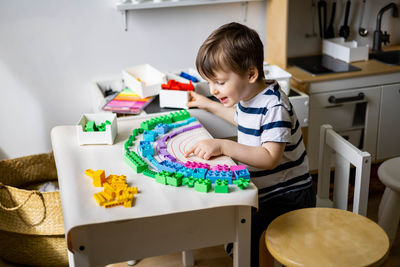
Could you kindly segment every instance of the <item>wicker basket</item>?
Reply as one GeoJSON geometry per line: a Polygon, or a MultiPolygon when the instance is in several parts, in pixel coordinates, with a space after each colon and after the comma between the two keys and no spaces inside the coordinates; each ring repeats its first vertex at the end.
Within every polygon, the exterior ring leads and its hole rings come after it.
{"type": "Polygon", "coordinates": [[[28,190],[32,185],[52,181],[57,181],[57,174],[53,154],[41,154],[0,161],[0,257],[9,262],[13,263],[37,266],[68,266],[68,258],[65,238],[60,196],[58,191],[48,192],[40,192],[36,190],[28,190]]]}

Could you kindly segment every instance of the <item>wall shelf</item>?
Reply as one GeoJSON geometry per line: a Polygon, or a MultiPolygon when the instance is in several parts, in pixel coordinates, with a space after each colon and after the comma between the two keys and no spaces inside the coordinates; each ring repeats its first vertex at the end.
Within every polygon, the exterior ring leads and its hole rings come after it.
{"type": "Polygon", "coordinates": [[[127,12],[130,10],[155,9],[156,8],[178,7],[191,6],[209,5],[218,4],[242,3],[243,13],[243,21],[246,21],[247,17],[247,6],[248,2],[259,2],[264,0],[170,0],[156,1],[152,1],[146,0],[148,1],[133,1],[129,3],[118,3],[116,6],[117,10],[122,13],[125,26],[125,31],[127,31],[127,12]]]}

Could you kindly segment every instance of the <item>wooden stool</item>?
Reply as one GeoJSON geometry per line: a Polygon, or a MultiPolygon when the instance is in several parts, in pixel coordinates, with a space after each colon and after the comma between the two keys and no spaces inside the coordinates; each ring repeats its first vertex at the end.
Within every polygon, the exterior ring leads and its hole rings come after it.
{"type": "Polygon", "coordinates": [[[275,219],[268,227],[266,231],[265,241],[269,251],[275,259],[285,266],[353,266],[379,266],[385,261],[388,255],[389,245],[389,239],[385,232],[381,227],[371,220],[365,217],[345,210],[329,208],[307,208],[293,211],[282,215],[275,219]]]}
{"type": "Polygon", "coordinates": [[[395,239],[400,219],[400,157],[396,157],[386,161],[381,164],[378,169],[378,175],[380,180],[386,187],[379,206],[378,215],[378,223],[386,232],[388,234],[391,245],[392,245],[395,239]]]}

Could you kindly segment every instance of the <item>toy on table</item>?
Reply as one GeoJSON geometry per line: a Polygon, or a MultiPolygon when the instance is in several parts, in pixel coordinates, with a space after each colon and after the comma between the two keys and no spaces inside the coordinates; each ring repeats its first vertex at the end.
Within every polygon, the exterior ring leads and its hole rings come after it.
{"type": "Polygon", "coordinates": [[[102,109],[105,111],[110,111],[115,113],[130,114],[138,114],[142,112],[151,102],[155,97],[142,97],[130,89],[126,88],[120,92],[113,98],[104,105],[102,109]]]}
{"type": "Polygon", "coordinates": [[[79,145],[100,144],[107,144],[111,145],[113,144],[118,132],[117,122],[116,118],[116,114],[108,113],[96,113],[92,114],[82,114],[81,118],[76,127],[77,131],[77,137],[79,145]]]}
{"type": "Polygon", "coordinates": [[[182,108],[187,109],[188,107],[186,106],[189,100],[189,92],[194,91],[194,87],[191,80],[189,83],[182,83],[172,79],[170,79],[167,84],[162,84],[161,88],[159,95],[160,103],[160,107],[178,108],[182,108]]]}
{"type": "Polygon", "coordinates": [[[86,169],[85,174],[93,179],[93,185],[96,187],[102,187],[105,189],[103,191],[93,194],[94,198],[99,205],[108,208],[116,206],[132,207],[134,195],[138,193],[137,187],[128,187],[125,175],[109,175],[106,179],[104,170],[96,170],[86,169]]]}
{"type": "Polygon", "coordinates": [[[229,193],[229,185],[236,184],[241,190],[249,187],[250,175],[244,165],[232,165],[230,166],[226,164],[211,166],[207,163],[195,162],[191,161],[181,162],[167,151],[167,142],[174,142],[174,138],[180,135],[203,127],[200,123],[196,123],[196,119],[190,116],[189,111],[183,110],[157,117],[152,118],[142,122],[139,128],[132,130],[132,134],[125,143],[124,150],[124,161],[137,173],[142,173],[146,176],[153,178],[157,182],[164,185],[169,185],[177,187],[185,185],[199,192],[210,192],[213,184],[215,193],[229,193]],[[142,140],[138,139],[142,136],[142,140]]]}

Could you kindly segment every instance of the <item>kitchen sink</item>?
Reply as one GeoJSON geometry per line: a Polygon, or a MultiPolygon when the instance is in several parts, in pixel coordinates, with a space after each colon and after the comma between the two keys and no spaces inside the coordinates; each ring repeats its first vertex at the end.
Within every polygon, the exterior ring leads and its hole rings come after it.
{"type": "Polygon", "coordinates": [[[374,59],[383,63],[391,65],[400,65],[400,50],[395,50],[397,51],[392,51],[378,52],[369,54],[369,59],[374,59]]]}

